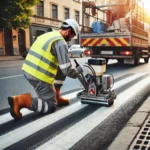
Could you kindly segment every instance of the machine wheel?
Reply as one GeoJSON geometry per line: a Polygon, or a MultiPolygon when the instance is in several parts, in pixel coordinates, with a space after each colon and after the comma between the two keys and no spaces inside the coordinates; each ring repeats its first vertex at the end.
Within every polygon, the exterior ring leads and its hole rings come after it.
{"type": "Polygon", "coordinates": [[[124,64],[124,59],[118,58],[117,60],[119,64],[124,64]]]}
{"type": "Polygon", "coordinates": [[[145,58],[144,57],[144,62],[147,63],[149,62],[149,57],[145,58]]]}
{"type": "Polygon", "coordinates": [[[88,104],[86,103],[85,102],[81,100],[82,105],[83,104],[88,104]]]}
{"type": "Polygon", "coordinates": [[[113,100],[109,102],[108,107],[112,105],[113,105],[114,101],[115,100],[113,100]]]}
{"type": "Polygon", "coordinates": [[[85,103],[81,101],[82,104],[86,104],[85,103]]]}
{"type": "Polygon", "coordinates": [[[80,57],[85,57],[84,53],[82,52],[80,55],[80,57]]]}
{"type": "Polygon", "coordinates": [[[72,57],[71,52],[69,52],[68,55],[70,58],[72,57]]]}

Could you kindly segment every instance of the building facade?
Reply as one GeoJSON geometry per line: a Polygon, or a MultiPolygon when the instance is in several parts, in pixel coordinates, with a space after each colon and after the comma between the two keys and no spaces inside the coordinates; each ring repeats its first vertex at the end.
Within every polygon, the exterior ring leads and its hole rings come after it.
{"type": "MultiPolygon", "coordinates": [[[[82,10],[82,4],[81,0],[41,0],[37,5],[32,8],[33,12],[33,16],[31,18],[31,22],[32,22],[29,28],[27,29],[21,29],[18,31],[9,29],[5,30],[4,29],[0,29],[0,55],[22,55],[25,51],[29,49],[31,45],[36,39],[38,36],[44,33],[48,32],[52,30],[58,30],[60,27],[63,20],[70,18],[75,19],[79,24],[81,27],[82,20],[81,16],[82,10]]],[[[70,46],[74,43],[78,43],[79,41],[78,36],[69,43],[70,46]]]]}

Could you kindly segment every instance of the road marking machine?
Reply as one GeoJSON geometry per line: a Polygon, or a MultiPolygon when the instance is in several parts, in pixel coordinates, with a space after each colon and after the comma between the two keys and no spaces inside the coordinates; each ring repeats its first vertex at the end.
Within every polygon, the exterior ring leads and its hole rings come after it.
{"type": "MultiPolygon", "coordinates": [[[[116,99],[116,95],[114,91],[112,88],[114,81],[113,76],[110,74],[104,74],[104,73],[106,70],[106,60],[102,58],[92,58],[88,59],[88,61],[89,62],[84,65],[83,66],[83,72],[80,74],[78,76],[79,81],[80,81],[84,88],[84,90],[78,93],[77,96],[77,97],[81,99],[81,103],[84,104],[97,104],[105,106],[111,106],[114,102],[115,97],[116,99]]],[[[76,60],[74,60],[76,64],[76,68],[80,66],[76,60]]]]}

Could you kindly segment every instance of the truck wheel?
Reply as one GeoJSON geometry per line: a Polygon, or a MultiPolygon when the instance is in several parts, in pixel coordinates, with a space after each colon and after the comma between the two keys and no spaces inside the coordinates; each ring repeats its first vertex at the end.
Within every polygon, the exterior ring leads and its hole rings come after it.
{"type": "Polygon", "coordinates": [[[149,57],[145,58],[144,57],[144,62],[147,63],[149,62],[149,57]]]}
{"type": "Polygon", "coordinates": [[[140,62],[140,58],[138,54],[137,57],[134,58],[134,65],[137,66],[138,66],[140,62]]]}
{"type": "Polygon", "coordinates": [[[124,59],[117,59],[118,63],[120,64],[124,64],[124,59]]]}
{"type": "Polygon", "coordinates": [[[108,58],[104,58],[106,59],[106,64],[108,64],[109,59],[108,58]]]}
{"type": "Polygon", "coordinates": [[[138,66],[140,63],[140,57],[141,53],[140,55],[140,49],[135,49],[134,62],[134,66],[138,66]]]}
{"type": "Polygon", "coordinates": [[[108,104],[108,106],[109,108],[112,104],[113,106],[114,100],[111,100],[108,104]]]}

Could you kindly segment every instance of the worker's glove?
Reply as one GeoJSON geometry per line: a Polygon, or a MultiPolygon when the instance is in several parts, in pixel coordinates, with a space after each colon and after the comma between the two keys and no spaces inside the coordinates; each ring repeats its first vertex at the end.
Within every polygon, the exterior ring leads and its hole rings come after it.
{"type": "Polygon", "coordinates": [[[80,74],[83,72],[83,68],[79,65],[80,66],[76,67],[76,69],[79,75],[80,74]]]}

